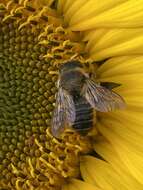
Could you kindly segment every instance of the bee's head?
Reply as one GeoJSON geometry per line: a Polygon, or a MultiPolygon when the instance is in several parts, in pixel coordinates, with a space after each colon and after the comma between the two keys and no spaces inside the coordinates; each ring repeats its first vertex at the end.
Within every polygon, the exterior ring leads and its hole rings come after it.
{"type": "Polygon", "coordinates": [[[72,61],[65,62],[60,68],[60,73],[58,82],[58,86],[60,86],[64,89],[66,90],[71,94],[80,94],[80,90],[81,90],[87,78],[89,78],[89,76],[87,72],[86,74],[84,67],[79,61],[75,60],[70,60],[72,61]]]}
{"type": "Polygon", "coordinates": [[[79,61],[75,60],[73,60],[65,62],[63,65],[61,65],[60,69],[60,73],[66,72],[67,71],[72,70],[76,68],[83,68],[83,66],[79,61]]]}

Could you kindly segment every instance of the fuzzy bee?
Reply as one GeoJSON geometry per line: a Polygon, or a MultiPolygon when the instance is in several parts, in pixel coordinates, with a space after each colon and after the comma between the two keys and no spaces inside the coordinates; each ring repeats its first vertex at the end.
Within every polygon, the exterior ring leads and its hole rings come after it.
{"type": "Polygon", "coordinates": [[[57,84],[58,90],[56,97],[55,109],[53,113],[51,132],[55,137],[59,138],[60,134],[64,131],[65,127],[67,126],[71,127],[82,134],[86,134],[90,130],[93,125],[93,109],[97,110],[101,112],[108,112],[116,109],[120,109],[124,107],[125,103],[122,97],[116,93],[100,85],[95,83],[90,77],[88,73],[86,73],[84,68],[82,64],[78,61],[74,60],[67,62],[61,66],[60,70],[59,77],[57,84]]]}

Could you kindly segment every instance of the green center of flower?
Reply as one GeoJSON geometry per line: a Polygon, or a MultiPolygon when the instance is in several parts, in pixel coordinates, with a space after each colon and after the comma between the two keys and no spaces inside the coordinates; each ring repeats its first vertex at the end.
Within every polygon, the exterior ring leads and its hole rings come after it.
{"type": "Polygon", "coordinates": [[[0,5],[0,144],[1,148],[0,153],[0,187],[20,190],[35,189],[59,189],[64,178],[71,177],[75,177],[79,175],[79,154],[91,151],[91,145],[88,137],[82,137],[75,132],[66,132],[63,136],[61,140],[58,140],[51,135],[50,130],[51,117],[54,106],[56,89],[55,84],[57,80],[57,73],[59,65],[73,56],[77,56],[77,59],[83,61],[84,48],[84,44],[80,43],[80,34],[69,31],[63,28],[62,20],[54,9],[47,6],[37,7],[38,5],[32,1],[29,4],[29,1],[9,1],[0,5]]]}

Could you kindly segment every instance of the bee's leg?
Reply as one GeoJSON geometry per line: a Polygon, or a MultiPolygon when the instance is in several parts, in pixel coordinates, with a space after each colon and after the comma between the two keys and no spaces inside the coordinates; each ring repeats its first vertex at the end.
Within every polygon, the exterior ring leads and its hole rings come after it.
{"type": "Polygon", "coordinates": [[[96,73],[97,65],[93,62],[89,62],[88,65],[89,75],[91,79],[96,80],[96,73]]]}
{"type": "Polygon", "coordinates": [[[89,72],[89,77],[94,80],[96,79],[96,74],[95,74],[91,72],[89,72]]]}

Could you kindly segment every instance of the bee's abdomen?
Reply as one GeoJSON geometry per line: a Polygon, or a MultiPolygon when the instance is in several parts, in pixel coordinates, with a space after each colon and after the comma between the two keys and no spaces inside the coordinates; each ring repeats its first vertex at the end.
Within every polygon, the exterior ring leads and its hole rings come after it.
{"type": "Polygon", "coordinates": [[[82,98],[75,99],[76,116],[76,119],[74,123],[73,128],[83,134],[87,133],[92,127],[93,125],[93,109],[90,105],[86,100],[87,99],[85,99],[81,97],[82,98]]]}

